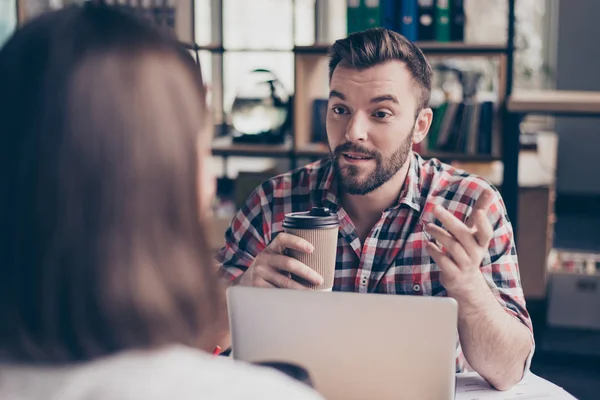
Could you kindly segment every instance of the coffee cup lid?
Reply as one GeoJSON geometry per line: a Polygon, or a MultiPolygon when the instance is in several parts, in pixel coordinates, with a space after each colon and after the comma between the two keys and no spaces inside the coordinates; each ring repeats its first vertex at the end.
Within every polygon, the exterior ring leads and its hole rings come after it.
{"type": "Polygon", "coordinates": [[[327,207],[313,207],[310,211],[304,212],[290,213],[285,215],[283,226],[284,228],[299,229],[322,229],[331,228],[339,226],[339,220],[337,214],[332,212],[327,207]]]}

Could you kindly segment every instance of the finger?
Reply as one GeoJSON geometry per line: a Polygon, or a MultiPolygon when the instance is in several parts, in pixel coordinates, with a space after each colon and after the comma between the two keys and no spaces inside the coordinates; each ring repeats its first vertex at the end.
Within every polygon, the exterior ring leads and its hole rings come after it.
{"type": "Polygon", "coordinates": [[[488,211],[488,210],[491,206],[494,200],[494,195],[493,191],[489,189],[485,189],[482,193],[478,198],[473,207],[473,211],[478,210],[482,210],[486,212],[488,211]]]}
{"type": "Polygon", "coordinates": [[[309,242],[302,238],[301,237],[283,232],[283,233],[278,234],[276,238],[267,246],[267,250],[273,253],[280,254],[284,254],[285,249],[291,249],[302,252],[307,253],[312,253],[314,250],[314,246],[309,242]]]}
{"type": "Polygon", "coordinates": [[[487,212],[481,209],[476,211],[472,214],[470,218],[473,222],[474,227],[474,235],[475,239],[480,246],[486,248],[489,246],[489,243],[493,236],[493,228],[487,217],[487,212]]]}
{"type": "Polygon", "coordinates": [[[470,215],[466,222],[468,227],[474,227],[474,222],[473,218],[476,213],[482,212],[486,215],[489,209],[493,203],[494,199],[494,194],[490,189],[485,189],[482,193],[477,199],[473,207],[470,215]]]}
{"type": "Polygon", "coordinates": [[[433,214],[443,225],[446,229],[463,247],[470,255],[471,249],[475,250],[478,246],[473,235],[473,229],[470,228],[464,223],[448,211],[438,205],[434,207],[433,214]]]}
{"type": "Polygon", "coordinates": [[[426,248],[430,255],[436,263],[440,270],[445,272],[451,275],[459,273],[459,269],[457,265],[453,262],[451,258],[443,252],[441,250],[437,245],[430,241],[426,242],[426,248]]]}
{"type": "MultiPolygon", "coordinates": [[[[318,285],[323,284],[323,277],[315,271],[296,259],[288,256],[276,254],[272,254],[265,260],[268,266],[272,269],[291,273],[302,279],[306,280],[313,284],[318,285]]],[[[262,274],[262,271],[258,272],[262,274]]]]}
{"type": "Polygon", "coordinates": [[[253,284],[254,287],[269,288],[274,288],[278,287],[276,286],[262,278],[263,277],[257,277],[256,279],[255,277],[255,281],[253,284]]]}
{"type": "Polygon", "coordinates": [[[470,258],[469,256],[463,247],[455,238],[442,228],[439,227],[434,224],[429,223],[426,227],[427,232],[437,240],[451,257],[457,266],[465,266],[470,264],[470,258]]]}
{"type": "Polygon", "coordinates": [[[288,274],[284,274],[274,270],[267,270],[263,276],[263,279],[267,282],[271,284],[275,287],[288,289],[301,290],[309,290],[309,288],[305,286],[300,283],[293,280],[288,274]]]}

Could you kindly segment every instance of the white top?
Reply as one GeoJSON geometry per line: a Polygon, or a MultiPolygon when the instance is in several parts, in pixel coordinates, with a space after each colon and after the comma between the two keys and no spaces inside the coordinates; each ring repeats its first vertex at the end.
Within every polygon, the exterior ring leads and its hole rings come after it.
{"type": "Polygon", "coordinates": [[[261,368],[222,357],[212,356],[197,350],[179,346],[175,346],[161,350],[128,352],[87,363],[60,367],[34,367],[7,365],[0,366],[0,400],[163,400],[167,399],[182,400],[212,399],[217,400],[278,400],[282,399],[297,400],[317,400],[323,398],[307,386],[271,369],[261,368]]]}

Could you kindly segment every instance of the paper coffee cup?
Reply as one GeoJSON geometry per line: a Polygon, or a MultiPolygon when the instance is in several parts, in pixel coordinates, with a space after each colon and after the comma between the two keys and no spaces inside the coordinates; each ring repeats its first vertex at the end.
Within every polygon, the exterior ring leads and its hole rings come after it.
{"type": "Polygon", "coordinates": [[[336,214],[331,212],[328,208],[317,207],[308,212],[291,213],[285,215],[283,226],[286,233],[292,234],[301,237],[311,243],[314,247],[314,252],[310,254],[288,249],[288,255],[298,260],[317,272],[323,277],[324,281],[323,285],[314,285],[297,277],[293,278],[314,290],[331,291],[333,287],[334,281],[339,225],[339,220],[336,214]]]}

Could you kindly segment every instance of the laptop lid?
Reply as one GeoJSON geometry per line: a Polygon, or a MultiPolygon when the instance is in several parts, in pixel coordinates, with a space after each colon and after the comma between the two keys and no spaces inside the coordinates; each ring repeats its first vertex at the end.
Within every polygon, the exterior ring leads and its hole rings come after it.
{"type": "Polygon", "coordinates": [[[236,286],[228,289],[227,296],[234,358],[246,362],[279,361],[295,363],[307,369],[316,389],[327,399],[371,399],[453,399],[455,387],[455,366],[457,331],[457,303],[451,298],[335,292],[300,291],[280,289],[268,289],[236,286]]]}

